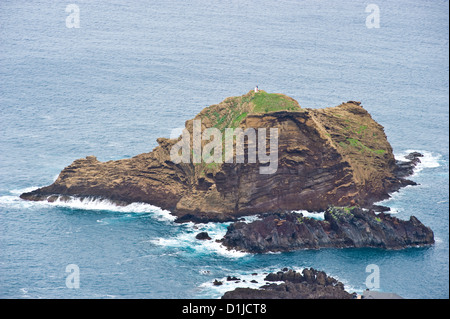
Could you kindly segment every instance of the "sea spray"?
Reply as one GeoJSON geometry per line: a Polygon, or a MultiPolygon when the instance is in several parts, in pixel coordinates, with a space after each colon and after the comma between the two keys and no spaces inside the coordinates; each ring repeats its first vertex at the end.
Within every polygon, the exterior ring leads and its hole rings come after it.
{"type": "Polygon", "coordinates": [[[22,189],[15,189],[10,191],[11,195],[0,196],[0,205],[6,205],[18,208],[26,208],[34,206],[41,207],[60,207],[72,209],[76,209],[98,211],[108,211],[112,212],[136,214],[143,213],[149,213],[158,220],[172,222],[177,218],[173,215],[168,211],[153,205],[145,203],[133,203],[126,205],[118,205],[111,200],[91,197],[82,198],[71,196],[58,196],[55,200],[49,201],[34,201],[36,202],[22,200],[18,195],[24,192],[36,189],[36,187],[29,187],[22,189]]]}
{"type": "MultiPolygon", "coordinates": [[[[168,249],[173,249],[173,248],[191,252],[193,251],[199,256],[213,254],[217,254],[224,257],[233,258],[239,258],[251,255],[250,254],[229,249],[223,246],[218,240],[222,239],[225,234],[230,223],[206,223],[195,224],[189,221],[188,223],[178,224],[179,232],[176,236],[168,238],[161,237],[149,240],[152,244],[164,247],[168,249]],[[199,240],[194,237],[201,232],[207,232],[211,239],[209,240],[199,240]]],[[[251,220],[255,219],[252,215],[248,218],[251,220]]]]}
{"type": "Polygon", "coordinates": [[[423,155],[423,157],[419,157],[417,158],[421,161],[415,166],[414,170],[413,176],[420,172],[424,169],[429,168],[435,168],[441,166],[440,162],[442,159],[442,155],[434,152],[425,151],[421,150],[407,150],[402,152],[394,154],[395,158],[402,161],[406,161],[409,160],[405,157],[409,154],[417,152],[423,155]]]}

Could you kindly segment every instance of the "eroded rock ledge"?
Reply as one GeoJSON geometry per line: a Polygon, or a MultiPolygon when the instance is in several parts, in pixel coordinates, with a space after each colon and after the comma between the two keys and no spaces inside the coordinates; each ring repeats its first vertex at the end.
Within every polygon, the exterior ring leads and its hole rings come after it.
{"type": "Polygon", "coordinates": [[[266,276],[265,281],[272,281],[275,283],[264,285],[258,289],[246,288],[236,288],[235,290],[226,292],[221,299],[351,299],[355,296],[344,290],[344,285],[334,278],[327,276],[325,272],[311,269],[303,269],[302,273],[288,269],[275,273],[271,273],[266,276]],[[278,281],[282,281],[282,283],[277,284],[278,281]]]}
{"type": "Polygon", "coordinates": [[[376,214],[372,211],[366,211],[358,207],[348,207],[340,208],[334,207],[326,210],[323,221],[305,217],[300,213],[272,213],[262,215],[262,219],[249,223],[237,222],[230,225],[221,243],[228,248],[253,253],[260,253],[286,251],[302,249],[369,247],[388,249],[399,249],[412,246],[426,246],[434,243],[434,236],[432,230],[421,223],[417,218],[412,215],[408,221],[398,219],[389,214],[382,213],[376,214]]]}

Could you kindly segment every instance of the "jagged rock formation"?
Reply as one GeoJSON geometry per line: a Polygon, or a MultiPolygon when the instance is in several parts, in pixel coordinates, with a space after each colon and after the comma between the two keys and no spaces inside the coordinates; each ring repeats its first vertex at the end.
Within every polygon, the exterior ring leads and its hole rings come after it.
{"type": "Polygon", "coordinates": [[[412,246],[421,246],[434,244],[434,236],[432,230],[421,223],[417,218],[412,215],[408,221],[401,220],[388,214],[382,213],[376,214],[372,211],[366,211],[357,207],[348,207],[340,208],[334,207],[326,210],[323,221],[306,217],[299,213],[273,213],[265,214],[261,220],[257,220],[251,223],[237,222],[230,225],[221,243],[228,248],[254,253],[259,253],[305,249],[363,247],[369,247],[389,249],[399,249],[412,246]]]}
{"type": "Polygon", "coordinates": [[[262,286],[260,289],[244,288],[236,288],[235,290],[226,292],[221,299],[352,299],[354,295],[345,291],[342,283],[331,277],[327,276],[325,272],[312,269],[303,269],[302,274],[293,270],[286,270],[275,273],[270,273],[264,280],[273,282],[282,281],[279,285],[275,283],[262,286]]]}
{"type": "MultiPolygon", "coordinates": [[[[132,158],[100,163],[94,156],[78,159],[64,169],[53,184],[21,195],[24,200],[53,200],[58,196],[96,197],[109,199],[124,204],[135,202],[149,203],[171,211],[178,217],[178,221],[220,221],[231,220],[238,216],[282,210],[325,210],[329,205],[346,206],[358,204],[367,207],[376,201],[387,198],[389,193],[407,184],[411,183],[398,174],[399,170],[383,129],[358,102],[352,101],[324,109],[304,109],[293,99],[284,95],[250,91],[242,96],[228,98],[219,104],[205,108],[193,119],[186,122],[188,133],[193,134],[193,120],[201,120],[201,129],[216,128],[222,132],[227,128],[277,128],[279,133],[278,146],[278,167],[275,174],[260,174],[261,163],[175,163],[170,156],[171,149],[182,139],[157,138],[158,146],[151,152],[138,155],[132,158]]],[[[244,152],[248,153],[249,145],[247,141],[244,152]]]]}

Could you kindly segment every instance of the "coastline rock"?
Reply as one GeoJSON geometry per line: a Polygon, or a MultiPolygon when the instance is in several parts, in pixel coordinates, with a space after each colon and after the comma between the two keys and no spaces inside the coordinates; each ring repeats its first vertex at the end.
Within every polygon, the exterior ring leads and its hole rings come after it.
{"type": "Polygon", "coordinates": [[[234,276],[232,277],[233,276],[228,276],[227,279],[227,281],[240,281],[240,279],[234,276]]]}
{"type": "Polygon", "coordinates": [[[350,207],[336,208],[328,208],[324,215],[324,221],[305,217],[301,214],[289,212],[262,214],[262,219],[249,223],[236,222],[230,225],[223,239],[222,244],[231,249],[253,253],[262,253],[306,249],[362,247],[368,247],[388,249],[400,249],[413,246],[426,246],[434,243],[434,235],[431,229],[423,225],[417,218],[412,215],[408,221],[401,220],[388,214],[382,213],[376,214],[372,211],[366,211],[357,207],[350,207]],[[280,225],[278,220],[285,221],[280,225]]]}
{"type": "Polygon", "coordinates": [[[201,232],[197,234],[195,238],[199,240],[210,240],[212,239],[207,232],[201,232]]]}
{"type": "Polygon", "coordinates": [[[266,276],[265,280],[274,282],[283,281],[279,284],[273,283],[262,286],[258,289],[246,288],[236,288],[235,290],[226,292],[221,299],[353,299],[353,295],[344,290],[344,285],[334,278],[327,276],[325,272],[311,269],[305,269],[300,273],[293,270],[282,271],[277,273],[271,273],[266,276]]]}
{"type": "MultiPolygon", "coordinates": [[[[170,156],[171,149],[182,139],[157,138],[158,145],[151,153],[144,153],[128,159],[101,162],[94,156],[76,160],[64,169],[53,184],[21,195],[22,200],[53,200],[62,196],[70,197],[107,199],[120,204],[136,202],[148,203],[170,211],[178,217],[177,222],[218,222],[231,221],[241,216],[281,210],[296,210],[323,211],[330,205],[342,206],[359,205],[366,208],[376,202],[389,197],[389,193],[412,183],[404,178],[411,173],[411,165],[396,161],[383,129],[358,102],[350,101],[337,106],[320,109],[302,109],[297,101],[285,95],[251,91],[242,96],[231,97],[218,104],[205,108],[194,119],[186,121],[186,130],[193,136],[193,120],[201,120],[201,130],[215,127],[223,133],[226,128],[278,128],[278,166],[275,174],[260,174],[261,162],[253,163],[192,163],[192,153],[190,163],[174,163],[170,156]]],[[[244,154],[248,154],[249,143],[244,144],[244,154]]],[[[210,141],[201,141],[203,146],[210,141]]]]}
{"type": "MultiPolygon", "coordinates": [[[[413,174],[414,169],[421,161],[420,162],[420,157],[424,157],[422,156],[424,155],[418,152],[413,152],[405,156],[405,159],[407,159],[407,161],[403,161],[397,160],[396,163],[395,175],[401,178],[409,176],[413,174]]],[[[416,185],[416,183],[409,181],[405,181],[406,183],[410,182],[410,185],[416,185]]]]}

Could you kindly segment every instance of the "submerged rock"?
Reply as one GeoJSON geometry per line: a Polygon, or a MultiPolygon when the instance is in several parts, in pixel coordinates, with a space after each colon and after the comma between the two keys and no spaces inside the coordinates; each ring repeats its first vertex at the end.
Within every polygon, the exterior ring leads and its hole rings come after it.
{"type": "Polygon", "coordinates": [[[327,276],[325,272],[311,269],[304,269],[301,273],[294,270],[290,270],[273,273],[268,274],[264,280],[273,282],[282,281],[280,284],[273,283],[262,286],[258,289],[246,288],[236,288],[235,290],[226,292],[221,299],[352,299],[353,295],[344,290],[344,285],[334,278],[327,276]]]}
{"type": "Polygon", "coordinates": [[[348,207],[338,208],[334,207],[326,210],[323,221],[305,217],[301,214],[295,213],[272,213],[263,215],[263,219],[248,223],[237,222],[230,225],[221,243],[228,248],[254,253],[261,253],[305,249],[361,247],[369,247],[389,249],[399,249],[412,246],[422,246],[434,244],[434,235],[431,229],[423,225],[416,217],[412,216],[408,221],[402,220],[385,213],[376,214],[372,211],[366,211],[357,207],[348,207]],[[284,221],[280,225],[280,220],[284,221]]]}

